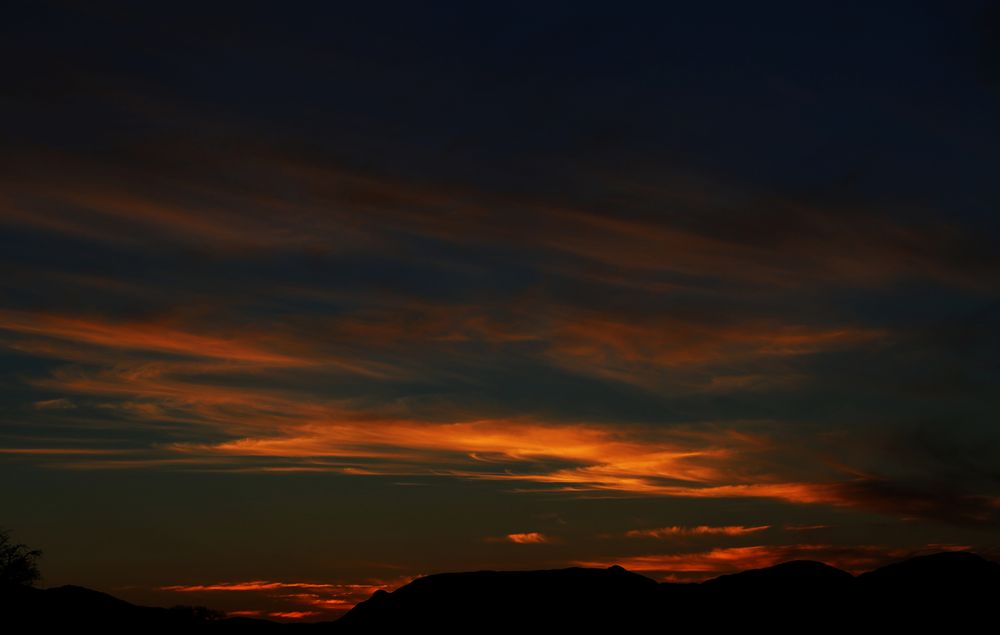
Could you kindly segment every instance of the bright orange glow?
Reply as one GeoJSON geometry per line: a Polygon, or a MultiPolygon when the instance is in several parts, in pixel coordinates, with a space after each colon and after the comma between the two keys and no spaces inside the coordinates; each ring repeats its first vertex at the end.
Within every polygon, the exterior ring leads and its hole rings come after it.
{"type": "Polygon", "coordinates": [[[25,455],[104,455],[127,454],[131,452],[129,450],[117,449],[78,448],[59,447],[61,448],[0,448],[0,454],[25,455]]]}
{"type": "Polygon", "coordinates": [[[508,541],[519,544],[536,544],[549,542],[549,538],[538,532],[529,532],[525,533],[518,533],[508,534],[506,537],[508,541]]]}
{"type": "Polygon", "coordinates": [[[299,619],[317,615],[320,613],[313,611],[288,611],[286,612],[271,612],[267,614],[271,617],[286,619],[299,619]]]}
{"type": "Polygon", "coordinates": [[[425,475],[539,484],[565,493],[600,492],[703,498],[749,497],[778,499],[796,503],[853,504],[853,498],[836,482],[781,482],[779,473],[746,473],[745,465],[765,464],[779,448],[768,436],[712,426],[659,428],[590,423],[547,423],[522,419],[443,422],[377,418],[345,408],[342,404],[298,399],[282,392],[195,383],[178,377],[199,367],[180,362],[155,362],[84,374],[70,367],[40,385],[93,394],[132,396],[138,400],[121,402],[116,406],[139,420],[172,419],[197,424],[239,437],[217,443],[176,443],[162,447],[158,456],[122,460],[98,457],[66,467],[110,467],[199,464],[254,471],[326,471],[357,474],[425,475]],[[241,458],[297,460],[297,464],[251,466],[238,463],[241,458]]]}
{"type": "Polygon", "coordinates": [[[182,592],[229,591],[259,591],[281,589],[321,589],[328,590],[338,588],[342,585],[316,583],[292,582],[250,581],[246,582],[224,583],[205,585],[178,585],[161,587],[162,590],[182,592]]]}
{"type": "Polygon", "coordinates": [[[310,424],[297,427],[295,436],[267,438],[245,438],[209,446],[175,445],[176,451],[205,452],[244,456],[268,456],[318,458],[334,456],[397,457],[422,462],[445,458],[434,453],[462,454],[465,462],[486,464],[557,459],[604,466],[590,468],[593,473],[560,470],[555,473],[571,474],[573,483],[602,478],[603,472],[700,482],[717,477],[720,471],[712,464],[731,456],[729,449],[695,444],[709,440],[644,440],[641,431],[626,432],[619,427],[591,425],[557,425],[515,420],[483,420],[457,423],[424,423],[404,421],[350,421],[310,424]]]}

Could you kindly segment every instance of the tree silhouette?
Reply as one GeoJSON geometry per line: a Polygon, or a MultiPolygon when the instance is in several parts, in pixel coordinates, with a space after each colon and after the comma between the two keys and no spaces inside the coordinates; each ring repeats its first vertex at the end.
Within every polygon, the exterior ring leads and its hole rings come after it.
{"type": "Polygon", "coordinates": [[[0,529],[0,587],[14,585],[20,585],[31,586],[42,577],[37,563],[42,554],[40,550],[30,548],[26,545],[13,542],[10,537],[9,530],[0,529]]]}

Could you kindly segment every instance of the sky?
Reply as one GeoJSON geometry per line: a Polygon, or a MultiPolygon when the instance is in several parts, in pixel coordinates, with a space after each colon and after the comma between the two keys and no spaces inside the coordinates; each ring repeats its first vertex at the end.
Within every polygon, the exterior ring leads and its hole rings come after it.
{"type": "Polygon", "coordinates": [[[910,555],[948,549],[1000,554],[1000,251],[1000,4],[990,2],[575,3],[519,3],[13,3],[0,24],[0,523],[44,555],[42,585],[79,584],[149,605],[201,604],[235,614],[290,620],[332,619],[371,594],[435,572],[621,565],[659,580],[689,581],[805,557],[858,572],[910,555]]]}

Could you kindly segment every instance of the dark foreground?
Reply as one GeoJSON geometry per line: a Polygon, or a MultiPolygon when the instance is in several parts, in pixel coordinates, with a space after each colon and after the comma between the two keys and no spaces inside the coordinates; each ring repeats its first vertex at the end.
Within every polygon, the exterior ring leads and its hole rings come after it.
{"type": "Polygon", "coordinates": [[[220,619],[190,611],[136,606],[97,591],[71,586],[43,589],[19,587],[0,590],[0,617],[11,633],[53,628],[60,632],[94,628],[97,633],[223,632],[246,633],[283,631],[345,633],[428,632],[613,632],[626,629],[638,632],[716,632],[751,628],[771,632],[898,632],[903,628],[943,629],[947,632],[999,632],[1000,565],[968,552],[949,552],[914,558],[857,576],[814,561],[797,561],[717,578],[698,584],[660,583],[617,566],[606,569],[575,568],[532,571],[484,571],[423,576],[391,593],[379,591],[334,623],[284,624],[245,618],[220,619]]]}

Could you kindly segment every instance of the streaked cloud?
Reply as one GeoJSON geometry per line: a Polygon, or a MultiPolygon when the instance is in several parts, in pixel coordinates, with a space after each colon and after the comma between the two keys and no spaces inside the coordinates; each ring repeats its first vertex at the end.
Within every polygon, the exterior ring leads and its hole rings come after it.
{"type": "MultiPolygon", "coordinates": [[[[579,566],[605,567],[617,564],[629,570],[659,574],[661,579],[672,581],[698,581],[750,569],[765,568],[787,561],[803,559],[819,561],[856,574],[879,567],[892,561],[942,549],[942,545],[930,545],[920,548],[906,548],[878,545],[787,544],[783,545],[762,545],[714,548],[704,551],[681,553],[631,556],[614,559],[576,562],[579,566]]],[[[948,545],[948,550],[968,550],[968,546],[948,545]]]]}
{"type": "Polygon", "coordinates": [[[277,611],[275,612],[270,612],[266,615],[273,618],[296,620],[307,618],[319,615],[321,613],[314,611],[277,611]]]}
{"type": "Polygon", "coordinates": [[[75,408],[76,406],[73,402],[65,398],[56,398],[52,399],[42,400],[34,402],[33,407],[39,410],[67,410],[75,408]]]}
{"type": "Polygon", "coordinates": [[[230,360],[266,365],[302,364],[302,360],[265,350],[248,342],[187,332],[163,323],[111,323],[101,320],[37,313],[2,311],[0,315],[0,329],[31,335],[37,335],[110,348],[119,348],[230,360]]]}
{"type": "Polygon", "coordinates": [[[753,526],[749,527],[740,525],[728,526],[714,526],[701,525],[693,527],[672,526],[649,529],[635,529],[627,531],[625,535],[631,538],[665,538],[691,536],[707,536],[711,535],[738,536],[760,532],[770,529],[770,525],[753,526]]]}
{"type": "Polygon", "coordinates": [[[336,589],[343,585],[319,583],[297,582],[278,582],[259,580],[257,581],[208,584],[200,585],[178,585],[161,587],[161,590],[184,592],[227,591],[257,591],[281,589],[307,589],[330,590],[336,589]]]}
{"type": "Polygon", "coordinates": [[[322,616],[326,619],[335,619],[359,602],[367,599],[377,590],[393,590],[409,582],[413,577],[408,576],[387,580],[376,580],[357,583],[259,580],[164,586],[157,590],[173,594],[182,594],[207,601],[214,606],[237,607],[267,605],[268,609],[230,608],[226,610],[227,615],[256,615],[264,617],[295,620],[310,617],[322,616]]]}
{"type": "Polygon", "coordinates": [[[830,529],[832,525],[818,524],[786,524],[783,529],[787,531],[799,532],[816,531],[826,529],[830,529]]]}

